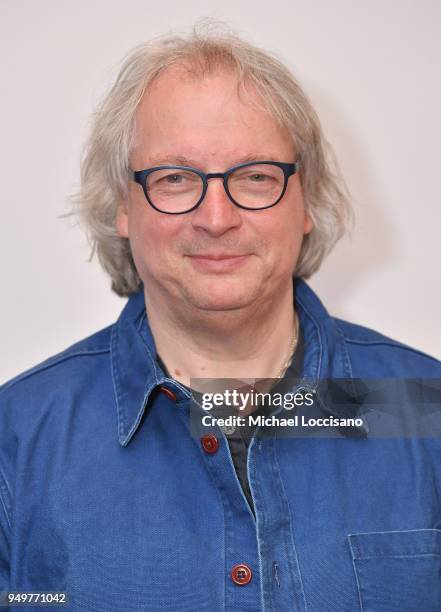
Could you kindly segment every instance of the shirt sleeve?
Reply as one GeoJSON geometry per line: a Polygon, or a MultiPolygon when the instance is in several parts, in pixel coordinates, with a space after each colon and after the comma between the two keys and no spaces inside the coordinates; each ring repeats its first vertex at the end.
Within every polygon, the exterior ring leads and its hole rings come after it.
{"type": "MultiPolygon", "coordinates": [[[[4,506],[4,499],[2,499],[0,489],[0,592],[9,590],[10,580],[9,544],[8,538],[9,530],[9,524],[7,520],[5,507],[4,506]]],[[[1,474],[0,476],[0,485],[1,483],[1,474]]],[[[5,608],[2,608],[3,611],[5,608]]]]}

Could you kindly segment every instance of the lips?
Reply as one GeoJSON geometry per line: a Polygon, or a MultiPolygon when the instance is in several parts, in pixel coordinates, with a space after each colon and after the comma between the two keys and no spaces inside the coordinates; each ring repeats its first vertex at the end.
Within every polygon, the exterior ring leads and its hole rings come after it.
{"type": "Polygon", "coordinates": [[[244,257],[247,255],[236,254],[238,255],[232,254],[202,254],[198,255],[194,255],[191,257],[194,257],[204,259],[217,261],[221,260],[232,259],[240,257],[244,257]]]}
{"type": "Polygon", "coordinates": [[[240,266],[248,259],[249,255],[245,255],[237,254],[238,255],[223,253],[217,253],[213,254],[207,254],[193,255],[189,257],[193,265],[202,271],[221,272],[226,272],[231,271],[240,266]]]}

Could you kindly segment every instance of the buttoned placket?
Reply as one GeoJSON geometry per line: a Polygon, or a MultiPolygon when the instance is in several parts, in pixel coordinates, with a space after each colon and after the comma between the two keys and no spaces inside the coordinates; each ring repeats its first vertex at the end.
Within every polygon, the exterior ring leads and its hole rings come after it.
{"type": "Polygon", "coordinates": [[[276,454],[276,432],[262,437],[260,427],[256,428],[248,450],[247,467],[248,480],[253,501],[254,512],[248,503],[235,469],[226,435],[221,427],[214,426],[210,434],[201,437],[201,447],[205,463],[221,496],[225,523],[225,570],[226,576],[225,609],[240,610],[258,609],[265,610],[279,610],[288,609],[303,612],[307,610],[295,547],[289,507],[278,468],[276,454]],[[243,574],[243,582],[235,578],[237,570],[243,574]],[[207,450],[204,446],[204,439],[206,444],[211,440],[207,450]],[[250,605],[254,600],[256,609],[250,605]],[[213,445],[217,451],[212,452],[213,445]]]}
{"type": "MultiPolygon", "coordinates": [[[[297,556],[292,520],[292,511],[285,493],[277,459],[277,445],[279,441],[274,435],[260,439],[254,435],[249,448],[247,466],[248,478],[255,509],[254,517],[237,477],[226,438],[223,432],[216,426],[214,435],[216,439],[208,443],[194,436],[194,441],[210,475],[222,504],[224,520],[224,536],[225,610],[276,610],[289,609],[302,612],[307,610],[300,569],[297,556]]],[[[176,393],[177,414],[184,420],[189,436],[191,432],[189,409],[190,400],[186,391],[178,382],[165,376],[154,362],[154,342],[145,320],[145,315],[138,320],[137,328],[153,366],[154,378],[150,373],[144,393],[144,407],[140,409],[131,430],[122,437],[123,422],[120,426],[120,440],[124,445],[129,442],[155,388],[162,386],[169,390],[164,392],[172,402],[171,393],[176,393]]],[[[317,380],[323,354],[323,338],[317,336],[311,343],[305,356],[303,376],[307,384],[297,386],[307,388],[313,379],[317,380]]],[[[309,327],[309,336],[319,333],[317,325],[300,312],[301,323],[309,327]]],[[[131,416],[126,425],[134,418],[136,404],[132,403],[131,416]]],[[[140,386],[137,391],[138,396],[143,392],[140,386]]],[[[306,495],[307,491],[300,491],[299,495],[306,495]]]]}

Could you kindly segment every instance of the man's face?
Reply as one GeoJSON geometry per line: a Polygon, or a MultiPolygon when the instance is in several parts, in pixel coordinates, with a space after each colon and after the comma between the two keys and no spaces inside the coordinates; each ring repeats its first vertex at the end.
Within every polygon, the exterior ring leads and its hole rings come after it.
{"type": "MultiPolygon", "coordinates": [[[[304,234],[311,230],[311,222],[305,212],[299,175],[289,178],[287,190],[282,200],[274,207],[261,210],[245,210],[237,207],[227,198],[221,179],[210,179],[205,199],[197,209],[183,215],[170,215],[158,212],[147,202],[140,185],[131,181],[129,201],[119,207],[117,225],[120,235],[129,238],[135,263],[150,300],[171,306],[217,311],[240,309],[257,303],[268,304],[277,299],[291,286],[291,280],[304,234]]],[[[250,88],[243,89],[238,96],[236,79],[227,71],[203,78],[192,78],[174,67],[156,79],[140,106],[137,116],[137,141],[130,160],[131,169],[138,170],[165,164],[193,166],[207,173],[222,172],[244,161],[266,160],[295,162],[295,153],[290,136],[265,112],[256,108],[260,101],[256,92],[250,88]]]]}

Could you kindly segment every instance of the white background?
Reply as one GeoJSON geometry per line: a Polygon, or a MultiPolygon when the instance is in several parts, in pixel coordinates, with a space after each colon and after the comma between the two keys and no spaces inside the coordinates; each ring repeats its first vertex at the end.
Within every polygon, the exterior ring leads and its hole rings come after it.
{"type": "Polygon", "coordinates": [[[249,0],[198,1],[94,0],[0,0],[1,95],[0,100],[1,253],[0,382],[115,320],[125,302],[110,292],[109,282],[96,261],[89,263],[86,240],[72,221],[58,218],[69,209],[68,196],[78,188],[79,158],[92,111],[112,81],[123,56],[137,43],[171,30],[188,30],[195,21],[205,16],[225,20],[242,36],[284,58],[311,98],[336,151],[353,197],[358,222],[351,240],[342,241],[311,282],[332,314],[373,328],[441,358],[440,238],[441,46],[441,4],[436,0],[372,0],[253,1],[249,0]]]}

